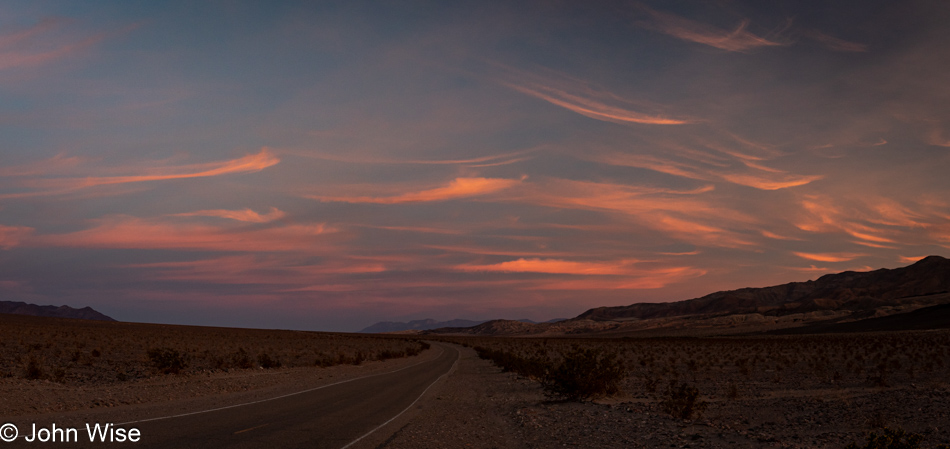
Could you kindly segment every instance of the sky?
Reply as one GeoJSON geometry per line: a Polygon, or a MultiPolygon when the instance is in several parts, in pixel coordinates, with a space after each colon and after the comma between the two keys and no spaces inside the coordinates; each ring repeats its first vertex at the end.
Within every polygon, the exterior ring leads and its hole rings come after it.
{"type": "Polygon", "coordinates": [[[723,290],[809,280],[833,272],[901,267],[931,254],[950,256],[950,4],[938,1],[658,1],[654,2],[482,1],[319,2],[173,1],[66,2],[13,0],[0,5],[0,300],[92,308],[123,321],[353,332],[380,320],[570,318],[592,307],[683,300],[723,290]]]}

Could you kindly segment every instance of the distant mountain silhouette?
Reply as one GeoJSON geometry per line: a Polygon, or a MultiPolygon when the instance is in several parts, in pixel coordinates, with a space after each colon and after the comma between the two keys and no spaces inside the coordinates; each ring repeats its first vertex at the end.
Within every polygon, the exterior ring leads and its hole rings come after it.
{"type": "Polygon", "coordinates": [[[929,256],[907,267],[860,272],[850,271],[826,275],[812,281],[791,283],[761,288],[747,288],[713,293],[699,298],[667,303],[637,303],[625,306],[592,308],[572,319],[554,323],[529,324],[515,321],[495,320],[464,328],[451,326],[426,332],[438,334],[493,335],[550,335],[593,334],[613,337],[642,335],[646,336],[715,335],[746,333],[808,333],[935,329],[950,327],[950,261],[940,256],[929,256]]]}
{"type": "MultiPolygon", "coordinates": [[[[358,332],[361,333],[383,333],[400,332],[416,330],[420,331],[444,328],[467,328],[481,325],[490,321],[485,320],[479,321],[475,321],[463,319],[455,319],[447,321],[437,321],[433,319],[425,319],[406,322],[378,322],[358,332]]],[[[537,324],[537,322],[527,319],[512,320],[515,322],[537,324]]],[[[544,323],[551,323],[565,321],[565,319],[552,319],[544,323]]]]}
{"type": "Polygon", "coordinates": [[[900,303],[900,299],[950,292],[950,260],[937,256],[929,256],[909,266],[895,269],[883,269],[867,272],[846,272],[825,275],[814,281],[797,282],[762,288],[749,288],[713,293],[700,298],[668,303],[638,303],[627,306],[593,308],[583,313],[574,320],[584,319],[598,321],[625,319],[648,319],[703,314],[730,314],[761,313],[765,315],[783,315],[830,310],[868,311],[884,306],[900,303]]]}
{"type": "Polygon", "coordinates": [[[0,301],[0,313],[14,314],[45,317],[69,318],[80,319],[106,321],[117,321],[112,318],[101,313],[89,307],[85,307],[77,309],[64,305],[59,307],[50,305],[42,306],[22,302],[0,301]]]}
{"type": "Polygon", "coordinates": [[[399,332],[413,330],[426,330],[445,327],[471,327],[482,323],[485,321],[476,321],[461,319],[455,319],[447,321],[437,321],[434,319],[424,319],[420,320],[414,320],[407,322],[378,322],[358,332],[361,333],[378,333],[399,332]]]}

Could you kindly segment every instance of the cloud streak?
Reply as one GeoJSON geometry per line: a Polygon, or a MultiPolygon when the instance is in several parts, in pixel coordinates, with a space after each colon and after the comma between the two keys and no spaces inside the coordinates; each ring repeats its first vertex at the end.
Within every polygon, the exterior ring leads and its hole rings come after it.
{"type": "Polygon", "coordinates": [[[231,228],[190,223],[182,223],[125,216],[116,216],[107,219],[99,220],[97,225],[85,230],[62,234],[37,235],[27,240],[30,246],[47,247],[146,249],[161,249],[266,252],[297,251],[308,249],[328,248],[332,244],[325,237],[337,231],[324,223],[308,224],[295,224],[259,229],[243,227],[231,228]]]}
{"type": "Polygon", "coordinates": [[[518,180],[493,178],[456,178],[445,186],[414,192],[409,192],[392,196],[311,196],[311,198],[326,202],[368,203],[373,204],[395,204],[444,201],[467,198],[494,193],[507,189],[522,182],[518,180]]]}
{"type": "Polygon", "coordinates": [[[262,214],[256,212],[250,209],[236,210],[225,210],[221,209],[209,210],[204,210],[186,213],[172,214],[172,216],[187,217],[216,217],[230,219],[244,222],[257,223],[266,223],[283,218],[286,214],[282,211],[276,208],[272,207],[268,213],[262,214]]]}
{"type": "Polygon", "coordinates": [[[673,14],[654,10],[641,4],[638,9],[647,15],[647,19],[638,21],[639,26],[672,36],[682,40],[702,44],[730,52],[745,52],[759,48],[781,46],[786,44],[756,35],[747,30],[750,22],[745,18],[735,29],[727,30],[689,19],[673,14]]]}
{"type": "MultiPolygon", "coordinates": [[[[120,176],[102,176],[47,178],[35,178],[41,174],[52,173],[60,170],[65,165],[76,167],[76,161],[71,158],[55,158],[47,160],[48,168],[36,163],[24,166],[35,177],[16,181],[20,185],[35,190],[26,192],[0,194],[0,199],[25,198],[41,196],[66,194],[88,188],[184,179],[203,178],[234,174],[253,173],[278,164],[280,160],[265,147],[260,152],[231,160],[207,163],[174,166],[139,168],[118,168],[113,170],[139,171],[135,174],[120,176]]],[[[7,172],[7,176],[18,176],[15,170],[13,173],[7,172]]]]}

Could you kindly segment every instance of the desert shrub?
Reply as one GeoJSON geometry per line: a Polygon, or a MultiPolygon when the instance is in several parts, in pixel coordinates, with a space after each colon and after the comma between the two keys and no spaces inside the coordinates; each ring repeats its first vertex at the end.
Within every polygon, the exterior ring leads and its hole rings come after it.
{"type": "Polygon", "coordinates": [[[335,360],[331,356],[320,354],[315,360],[314,365],[325,368],[332,366],[336,364],[335,360]]]}
{"type": "Polygon", "coordinates": [[[548,395],[569,400],[583,400],[617,394],[620,390],[619,385],[625,375],[625,370],[614,353],[608,353],[596,348],[573,348],[554,369],[548,370],[542,378],[542,386],[548,395]]]}
{"type": "Polygon", "coordinates": [[[152,348],[147,351],[147,354],[153,367],[165,374],[177,374],[187,366],[185,356],[176,349],[168,348],[152,348]]]}
{"type": "Polygon", "coordinates": [[[677,418],[687,420],[701,416],[708,404],[699,398],[700,393],[696,387],[683,383],[677,387],[675,381],[671,381],[660,404],[664,411],[677,418]]]}
{"type": "Polygon", "coordinates": [[[266,353],[261,353],[258,357],[258,361],[261,368],[268,369],[281,367],[281,362],[277,359],[273,359],[266,353]]]}
{"type": "MultiPolygon", "coordinates": [[[[874,432],[869,434],[864,446],[859,446],[855,443],[850,444],[844,449],[919,449],[923,436],[917,434],[905,432],[903,429],[896,429],[884,428],[881,436],[874,432]]],[[[950,445],[940,444],[935,449],[950,449],[950,445]]]]}
{"type": "Polygon", "coordinates": [[[520,357],[514,354],[505,351],[497,350],[476,346],[474,349],[480,358],[490,360],[504,372],[513,372],[528,378],[539,380],[545,377],[548,371],[548,361],[539,357],[529,358],[520,357]]]}
{"type": "Polygon", "coordinates": [[[236,366],[243,369],[248,369],[253,367],[253,363],[247,351],[242,347],[232,354],[232,363],[236,366]]]}
{"type": "Polygon", "coordinates": [[[25,369],[24,378],[31,380],[36,380],[44,378],[45,374],[42,368],[34,357],[30,357],[30,358],[25,369]]]}

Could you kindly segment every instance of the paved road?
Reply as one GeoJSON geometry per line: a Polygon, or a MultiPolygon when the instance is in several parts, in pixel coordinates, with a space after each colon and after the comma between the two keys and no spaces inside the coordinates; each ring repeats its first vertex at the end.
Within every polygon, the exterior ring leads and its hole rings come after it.
{"type": "MultiPolygon", "coordinates": [[[[167,418],[145,417],[128,417],[132,423],[120,425],[125,428],[138,428],[142,434],[140,442],[105,444],[110,447],[177,449],[198,448],[239,448],[243,449],[326,448],[340,449],[378,428],[411,407],[431,385],[448,372],[459,357],[458,350],[448,345],[436,344],[433,349],[442,352],[437,358],[392,372],[363,377],[303,393],[246,405],[167,418]]],[[[81,444],[70,443],[67,447],[104,447],[102,443],[90,444],[83,428],[78,433],[81,444]]],[[[0,448],[13,446],[42,447],[49,443],[24,444],[20,439],[19,444],[0,443],[0,448]]],[[[24,435],[30,429],[22,429],[20,434],[24,435]]]]}

